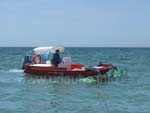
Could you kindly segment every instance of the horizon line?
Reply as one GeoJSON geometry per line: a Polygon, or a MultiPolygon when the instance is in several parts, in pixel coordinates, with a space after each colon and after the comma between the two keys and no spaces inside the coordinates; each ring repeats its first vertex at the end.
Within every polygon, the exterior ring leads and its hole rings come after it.
{"type": "MultiPolygon", "coordinates": [[[[149,47],[139,46],[120,46],[122,47],[118,46],[65,46],[63,47],[70,48],[90,48],[88,47],[93,48],[150,48],[150,45],[149,47]]],[[[0,48],[29,48],[42,47],[48,47],[46,46],[0,46],[0,48]]]]}

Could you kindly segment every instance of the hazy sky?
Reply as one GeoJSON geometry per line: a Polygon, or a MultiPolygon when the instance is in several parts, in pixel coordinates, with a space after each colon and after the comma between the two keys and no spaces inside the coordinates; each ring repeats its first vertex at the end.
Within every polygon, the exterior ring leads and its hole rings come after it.
{"type": "Polygon", "coordinates": [[[0,0],[0,46],[44,46],[53,45],[76,46],[82,46],[115,47],[128,47],[126,46],[135,47],[150,47],[150,0],[0,0]]]}

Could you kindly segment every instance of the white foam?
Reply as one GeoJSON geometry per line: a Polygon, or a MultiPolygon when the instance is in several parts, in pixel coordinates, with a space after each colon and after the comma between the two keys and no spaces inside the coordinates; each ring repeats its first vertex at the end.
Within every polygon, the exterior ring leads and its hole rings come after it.
{"type": "Polygon", "coordinates": [[[22,70],[16,69],[13,69],[9,70],[9,72],[18,73],[20,73],[24,71],[22,70]]]}

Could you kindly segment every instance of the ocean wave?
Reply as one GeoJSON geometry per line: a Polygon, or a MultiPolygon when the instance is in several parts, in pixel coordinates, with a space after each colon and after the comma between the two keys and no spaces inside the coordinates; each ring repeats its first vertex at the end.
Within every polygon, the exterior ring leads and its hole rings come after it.
{"type": "Polygon", "coordinates": [[[9,72],[14,73],[19,73],[23,72],[23,70],[17,69],[10,69],[9,72]]]}

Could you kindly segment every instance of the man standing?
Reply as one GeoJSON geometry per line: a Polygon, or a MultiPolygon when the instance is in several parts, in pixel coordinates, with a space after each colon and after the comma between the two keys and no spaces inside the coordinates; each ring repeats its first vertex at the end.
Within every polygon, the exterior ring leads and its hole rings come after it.
{"type": "Polygon", "coordinates": [[[60,54],[59,50],[56,50],[55,55],[54,53],[52,60],[51,58],[51,63],[56,66],[58,66],[59,62],[60,64],[62,60],[60,57],[59,52],[60,54]]]}

